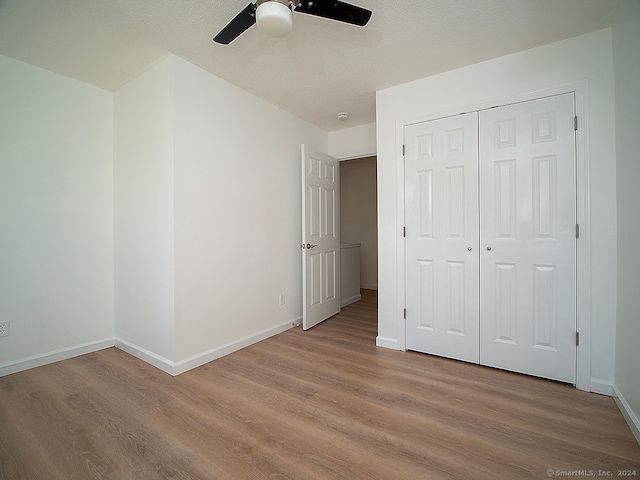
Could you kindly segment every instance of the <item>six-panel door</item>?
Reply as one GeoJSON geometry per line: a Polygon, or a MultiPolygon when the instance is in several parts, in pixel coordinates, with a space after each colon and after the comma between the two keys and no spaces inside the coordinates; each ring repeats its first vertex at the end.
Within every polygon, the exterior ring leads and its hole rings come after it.
{"type": "Polygon", "coordinates": [[[478,237],[477,114],[473,113],[407,127],[405,133],[405,194],[406,236],[407,348],[478,363],[478,237]]]}
{"type": "Polygon", "coordinates": [[[338,160],[302,144],[302,177],[303,193],[302,197],[303,249],[303,328],[308,329],[340,311],[340,264],[339,175],[338,160]]]}
{"type": "Polygon", "coordinates": [[[572,93],[487,110],[479,113],[481,235],[480,360],[482,364],[571,383],[575,383],[576,343],[576,214],[574,124],[574,103],[572,93]]]}
{"type": "Polygon", "coordinates": [[[416,124],[405,128],[406,302],[407,309],[406,348],[572,383],[575,382],[576,281],[574,104],[572,93],[416,124]]]}

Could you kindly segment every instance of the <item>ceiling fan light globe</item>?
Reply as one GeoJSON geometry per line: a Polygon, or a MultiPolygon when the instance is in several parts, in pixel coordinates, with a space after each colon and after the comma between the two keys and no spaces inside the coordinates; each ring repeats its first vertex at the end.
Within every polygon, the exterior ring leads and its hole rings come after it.
{"type": "Polygon", "coordinates": [[[293,25],[292,12],[289,7],[277,1],[266,1],[258,6],[256,10],[256,22],[258,27],[261,32],[269,36],[276,37],[282,37],[288,34],[291,30],[293,25]]]}

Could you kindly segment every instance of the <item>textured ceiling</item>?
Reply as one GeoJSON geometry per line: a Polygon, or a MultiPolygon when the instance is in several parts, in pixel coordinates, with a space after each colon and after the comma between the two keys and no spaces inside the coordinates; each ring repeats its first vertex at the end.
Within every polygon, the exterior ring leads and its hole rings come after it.
{"type": "Polygon", "coordinates": [[[0,54],[5,55],[113,91],[171,52],[248,91],[328,131],[375,122],[375,91],[466,65],[611,26],[617,0],[354,0],[350,2],[373,11],[371,22],[363,28],[294,12],[294,29],[288,36],[278,39],[266,38],[254,26],[226,47],[212,42],[212,37],[247,4],[249,0],[0,0],[0,54]],[[335,119],[339,111],[348,111],[352,116],[346,123],[335,119]]]}

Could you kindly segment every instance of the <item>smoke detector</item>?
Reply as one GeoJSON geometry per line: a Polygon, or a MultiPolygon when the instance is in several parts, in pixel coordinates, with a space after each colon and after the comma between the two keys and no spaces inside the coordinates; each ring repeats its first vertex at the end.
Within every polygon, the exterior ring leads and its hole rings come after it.
{"type": "Polygon", "coordinates": [[[343,122],[349,119],[350,115],[349,113],[345,112],[341,112],[337,114],[337,119],[342,122],[343,122]]]}

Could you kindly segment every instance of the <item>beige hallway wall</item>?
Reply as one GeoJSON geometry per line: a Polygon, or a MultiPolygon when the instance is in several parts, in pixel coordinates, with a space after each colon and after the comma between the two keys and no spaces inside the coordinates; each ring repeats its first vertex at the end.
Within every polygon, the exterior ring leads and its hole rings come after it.
{"type": "Polygon", "coordinates": [[[377,186],[376,179],[377,161],[375,156],[360,159],[350,160],[340,162],[340,178],[341,218],[340,223],[342,244],[361,243],[361,251],[360,284],[362,288],[377,289],[377,252],[378,248],[377,239],[377,186]]]}

